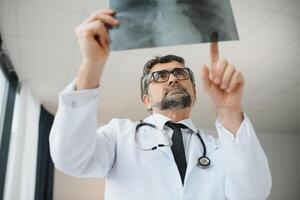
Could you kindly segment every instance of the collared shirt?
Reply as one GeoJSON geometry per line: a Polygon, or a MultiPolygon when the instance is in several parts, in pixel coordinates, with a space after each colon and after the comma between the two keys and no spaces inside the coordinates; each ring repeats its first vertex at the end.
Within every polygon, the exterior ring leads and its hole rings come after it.
{"type": "MultiPolygon", "coordinates": [[[[181,129],[183,139],[183,143],[185,151],[185,153],[188,163],[188,159],[189,151],[188,153],[189,146],[188,146],[191,139],[192,134],[196,134],[198,131],[193,123],[191,119],[186,119],[182,120],[175,123],[179,123],[183,124],[189,128],[187,129],[181,129]]],[[[161,114],[157,113],[154,113],[143,120],[146,122],[151,123],[158,127],[160,130],[164,130],[169,136],[171,139],[174,131],[169,127],[165,125],[166,122],[171,121],[173,121],[171,119],[161,114]]]]}

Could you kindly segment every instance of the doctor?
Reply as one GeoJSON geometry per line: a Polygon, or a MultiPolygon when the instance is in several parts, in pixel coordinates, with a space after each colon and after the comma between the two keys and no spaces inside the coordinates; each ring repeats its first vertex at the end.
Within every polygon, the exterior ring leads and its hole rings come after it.
{"type": "Polygon", "coordinates": [[[219,59],[217,42],[211,44],[211,64],[203,66],[201,71],[204,91],[210,98],[218,116],[215,125],[220,138],[216,139],[197,130],[190,117],[191,112],[196,99],[196,93],[193,73],[185,67],[183,58],[172,55],[154,58],[146,63],[141,80],[142,101],[152,114],[142,121],[148,125],[137,127],[140,123],[131,121],[127,119],[113,119],[107,124],[101,127],[97,127],[97,101],[100,90],[99,84],[104,67],[109,54],[109,38],[107,27],[117,25],[118,21],[114,17],[114,11],[108,10],[95,12],[75,29],[82,53],[82,64],[76,78],[59,96],[59,105],[50,136],[50,145],[51,155],[57,169],[74,176],[89,177],[106,177],[105,199],[110,200],[234,200],[259,200],[266,199],[271,189],[271,176],[266,156],[258,140],[249,118],[243,113],[241,102],[244,85],[244,79],[241,73],[225,59],[219,59]],[[198,159],[203,155],[207,160],[201,163],[208,166],[202,166],[198,159]]]}

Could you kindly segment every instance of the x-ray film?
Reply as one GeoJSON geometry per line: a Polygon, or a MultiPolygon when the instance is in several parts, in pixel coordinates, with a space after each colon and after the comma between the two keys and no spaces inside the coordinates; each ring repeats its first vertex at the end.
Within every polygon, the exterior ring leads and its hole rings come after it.
{"type": "Polygon", "coordinates": [[[142,48],[169,46],[175,45],[201,43],[211,42],[211,37],[213,33],[218,36],[218,41],[223,41],[238,40],[238,35],[231,6],[229,0],[110,0],[110,8],[117,12],[115,16],[119,21],[120,25],[110,30],[111,46],[111,50],[120,50],[142,48]]]}

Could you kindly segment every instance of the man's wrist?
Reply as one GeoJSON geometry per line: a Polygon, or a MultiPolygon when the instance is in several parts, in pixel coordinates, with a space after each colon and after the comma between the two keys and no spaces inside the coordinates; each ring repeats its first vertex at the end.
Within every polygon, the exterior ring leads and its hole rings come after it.
{"type": "Polygon", "coordinates": [[[231,133],[236,134],[242,122],[244,117],[243,118],[243,113],[241,109],[234,110],[220,109],[216,111],[220,121],[225,128],[231,132],[231,133]]]}
{"type": "Polygon", "coordinates": [[[94,88],[99,87],[99,83],[101,78],[104,67],[104,65],[96,66],[94,66],[82,64],[79,69],[79,70],[75,79],[75,90],[89,89],[93,89],[94,88]]]}

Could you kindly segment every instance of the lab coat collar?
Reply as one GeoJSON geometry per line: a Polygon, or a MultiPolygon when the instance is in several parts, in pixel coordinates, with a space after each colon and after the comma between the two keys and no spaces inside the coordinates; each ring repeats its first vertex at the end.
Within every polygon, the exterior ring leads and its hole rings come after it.
{"type": "MultiPolygon", "coordinates": [[[[164,115],[158,113],[154,113],[143,120],[146,122],[151,123],[158,127],[159,129],[163,130],[164,128],[165,123],[168,121],[172,121],[171,119],[164,115]]],[[[197,131],[197,129],[190,118],[186,119],[176,122],[179,123],[183,124],[193,131],[195,134],[197,131]]]]}

